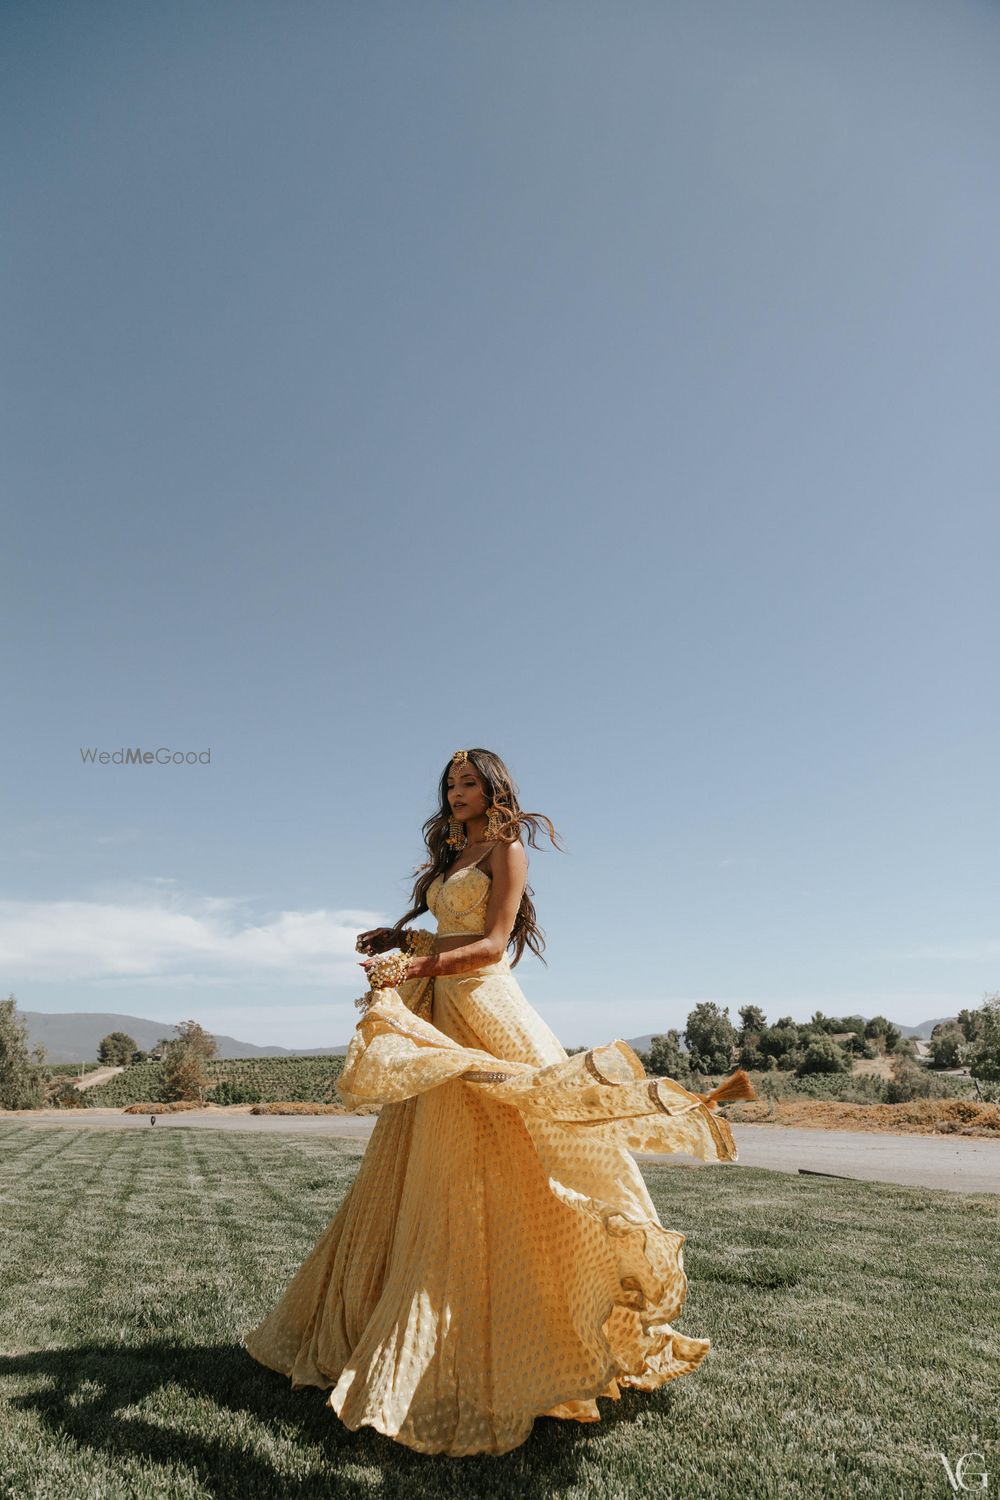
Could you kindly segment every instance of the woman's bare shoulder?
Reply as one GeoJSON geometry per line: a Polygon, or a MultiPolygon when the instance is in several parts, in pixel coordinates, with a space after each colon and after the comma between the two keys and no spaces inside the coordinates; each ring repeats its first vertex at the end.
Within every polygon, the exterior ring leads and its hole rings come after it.
{"type": "Polygon", "coordinates": [[[526,875],[528,864],[526,852],[522,843],[518,838],[511,841],[501,841],[496,844],[490,856],[490,867],[493,872],[501,869],[511,877],[526,875]]]}

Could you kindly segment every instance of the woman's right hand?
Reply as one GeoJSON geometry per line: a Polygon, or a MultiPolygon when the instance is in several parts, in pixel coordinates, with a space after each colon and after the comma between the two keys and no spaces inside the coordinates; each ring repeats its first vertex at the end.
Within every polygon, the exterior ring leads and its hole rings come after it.
{"type": "Polygon", "coordinates": [[[399,945],[400,934],[397,929],[393,928],[383,927],[369,930],[360,934],[356,942],[356,951],[373,955],[382,953],[399,945]]]}

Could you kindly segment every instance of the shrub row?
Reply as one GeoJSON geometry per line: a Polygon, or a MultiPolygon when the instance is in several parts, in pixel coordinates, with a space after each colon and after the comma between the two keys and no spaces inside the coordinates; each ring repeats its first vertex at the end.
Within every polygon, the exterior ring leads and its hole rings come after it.
{"type": "MultiPolygon", "coordinates": [[[[749,1076],[759,1098],[781,1100],[808,1099],[861,1104],[899,1103],[928,1096],[944,1099],[975,1097],[975,1084],[967,1077],[940,1076],[914,1064],[912,1071],[907,1069],[900,1080],[886,1079],[877,1075],[809,1074],[801,1076],[785,1071],[750,1071],[749,1076]]],[[[720,1083],[726,1075],[714,1076],[694,1075],[692,1079],[677,1079],[687,1087],[703,1092],[720,1083]]]]}

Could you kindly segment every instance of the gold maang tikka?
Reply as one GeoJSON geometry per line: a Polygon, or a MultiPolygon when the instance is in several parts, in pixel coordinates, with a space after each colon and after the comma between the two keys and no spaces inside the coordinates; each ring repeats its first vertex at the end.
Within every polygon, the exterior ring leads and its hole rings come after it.
{"type": "MultiPolygon", "coordinates": [[[[449,829],[446,839],[446,843],[457,850],[464,848],[467,842],[464,824],[452,815],[449,820],[449,829]]],[[[454,767],[466,763],[468,759],[468,751],[463,748],[455,751],[450,764],[454,767]]]]}

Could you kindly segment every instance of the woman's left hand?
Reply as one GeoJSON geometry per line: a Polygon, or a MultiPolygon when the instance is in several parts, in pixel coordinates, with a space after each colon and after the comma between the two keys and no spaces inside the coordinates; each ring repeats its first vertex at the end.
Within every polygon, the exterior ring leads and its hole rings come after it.
{"type": "Polygon", "coordinates": [[[400,935],[398,928],[381,927],[369,930],[359,935],[355,946],[358,951],[371,955],[379,955],[399,945],[400,935]]]}
{"type": "MultiPolygon", "coordinates": [[[[429,977],[429,972],[432,961],[426,956],[413,956],[410,960],[407,976],[407,980],[417,978],[429,977]]],[[[380,961],[380,957],[371,957],[360,961],[360,965],[366,972],[371,966],[380,961]]]]}

